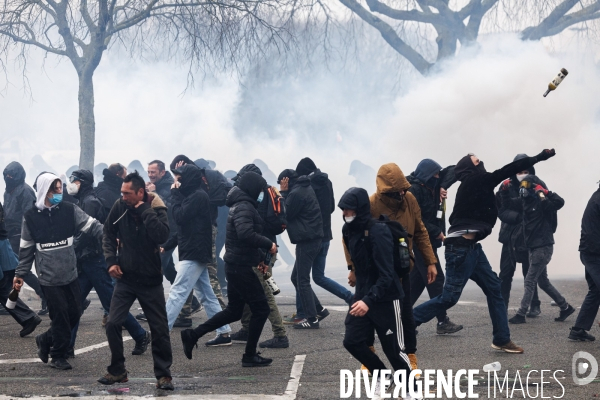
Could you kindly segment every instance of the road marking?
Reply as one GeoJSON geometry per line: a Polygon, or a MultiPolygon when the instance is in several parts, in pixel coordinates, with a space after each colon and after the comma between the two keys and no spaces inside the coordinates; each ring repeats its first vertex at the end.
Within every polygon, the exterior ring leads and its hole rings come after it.
{"type": "MultiPolygon", "coordinates": [[[[25,359],[14,359],[0,360],[0,364],[11,364],[32,363],[36,363],[43,362],[38,358],[27,358],[25,359]]],[[[108,342],[106,341],[98,344],[75,350],[75,355],[83,354],[90,351],[108,346],[108,342]]],[[[132,339],[129,335],[122,338],[124,342],[132,339]]]]}
{"type": "Polygon", "coordinates": [[[300,383],[300,379],[302,374],[304,363],[307,355],[296,355],[292,368],[289,381],[284,395],[284,398],[291,400],[295,400],[300,383]]]}

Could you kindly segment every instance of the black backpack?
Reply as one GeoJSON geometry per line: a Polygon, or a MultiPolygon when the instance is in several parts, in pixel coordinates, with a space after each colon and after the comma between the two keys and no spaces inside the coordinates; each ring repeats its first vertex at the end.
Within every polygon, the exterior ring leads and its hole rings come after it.
{"type": "MultiPolygon", "coordinates": [[[[369,257],[371,258],[372,252],[372,246],[370,241],[369,232],[372,226],[377,223],[385,224],[391,230],[393,245],[393,251],[394,269],[399,278],[401,279],[408,275],[410,271],[411,260],[414,260],[408,247],[408,239],[413,236],[409,234],[399,222],[390,220],[387,215],[380,215],[379,219],[372,219],[370,220],[364,233],[365,240],[365,244],[369,253],[369,257]]],[[[346,236],[344,235],[344,241],[348,250],[348,242],[346,236]]]]}

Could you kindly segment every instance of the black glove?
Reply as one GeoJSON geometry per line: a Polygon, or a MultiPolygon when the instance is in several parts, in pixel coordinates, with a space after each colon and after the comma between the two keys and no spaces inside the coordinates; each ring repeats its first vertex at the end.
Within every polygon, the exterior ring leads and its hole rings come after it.
{"type": "Polygon", "coordinates": [[[547,160],[552,157],[556,155],[556,153],[554,149],[546,149],[544,150],[536,156],[537,161],[543,161],[547,160]]]}

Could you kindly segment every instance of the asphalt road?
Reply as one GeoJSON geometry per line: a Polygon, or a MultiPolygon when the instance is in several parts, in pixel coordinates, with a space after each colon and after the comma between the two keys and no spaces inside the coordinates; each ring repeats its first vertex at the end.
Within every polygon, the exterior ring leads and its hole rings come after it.
{"type": "MultiPolygon", "coordinates": [[[[178,328],[174,329],[171,335],[174,358],[172,369],[176,391],[165,393],[155,390],[150,351],[141,356],[126,356],[130,379],[128,383],[106,387],[95,382],[103,374],[111,356],[107,346],[87,351],[72,360],[73,370],[57,371],[40,362],[14,362],[19,360],[36,358],[35,334],[49,327],[49,317],[45,317],[35,333],[25,338],[18,337],[20,326],[9,316],[0,316],[0,394],[11,397],[60,396],[110,396],[114,398],[116,394],[132,396],[193,396],[197,398],[324,399],[340,399],[340,369],[356,370],[360,365],[343,349],[345,307],[343,301],[317,290],[322,303],[330,307],[332,315],[323,321],[319,330],[307,331],[288,330],[291,346],[287,349],[265,349],[263,355],[274,358],[272,366],[264,368],[241,368],[242,344],[218,348],[206,348],[202,344],[213,336],[202,338],[191,362],[183,354],[178,328]],[[296,379],[290,379],[295,360],[296,379]]],[[[419,327],[419,367],[429,369],[479,369],[483,378],[482,366],[498,360],[502,366],[502,377],[507,370],[512,379],[518,370],[525,390],[529,389],[530,397],[525,397],[517,390],[511,398],[539,398],[540,372],[532,372],[527,387],[526,374],[535,370],[565,371],[557,374],[561,385],[547,372],[545,376],[544,397],[571,399],[593,399],[600,395],[600,378],[586,386],[575,385],[572,378],[572,358],[577,351],[585,351],[600,359],[599,343],[577,343],[568,341],[567,336],[577,314],[562,323],[554,321],[559,309],[550,305],[550,299],[542,293],[542,316],[523,325],[511,326],[512,339],[526,350],[523,355],[511,355],[495,351],[490,347],[492,330],[484,294],[471,282],[465,290],[460,303],[448,312],[452,320],[465,326],[461,332],[448,336],[436,336],[434,321],[419,327]]],[[[106,342],[101,324],[102,313],[98,299],[91,294],[92,304],[82,318],[76,350],[106,342]]],[[[587,290],[586,281],[554,281],[555,285],[574,306],[580,306],[587,290]]],[[[283,293],[277,297],[282,315],[289,315],[294,311],[291,287],[285,284],[283,293]]],[[[513,315],[522,294],[522,281],[516,281],[509,314],[513,315]]],[[[482,398],[494,398],[489,395],[485,378],[474,391],[482,398]]],[[[207,318],[203,310],[194,316],[194,326],[207,318]]],[[[261,340],[269,339],[272,335],[268,321],[261,340]]],[[[29,296],[27,303],[37,310],[40,301],[29,296]]],[[[134,344],[130,339],[124,345],[129,355],[134,344]]],[[[599,334],[597,326],[590,333],[599,334]]],[[[237,322],[231,328],[240,329],[237,322]]],[[[499,394],[495,398],[507,398],[499,394]]]]}

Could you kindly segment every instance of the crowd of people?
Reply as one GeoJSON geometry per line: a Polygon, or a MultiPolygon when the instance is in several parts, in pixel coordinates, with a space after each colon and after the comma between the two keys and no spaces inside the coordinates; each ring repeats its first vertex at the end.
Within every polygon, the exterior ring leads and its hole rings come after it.
{"type": "MultiPolygon", "coordinates": [[[[204,344],[211,347],[228,346],[234,341],[247,343],[241,360],[244,367],[269,366],[273,360],[260,355],[256,348],[289,348],[286,326],[301,330],[317,329],[329,313],[316,296],[312,284],[318,285],[349,304],[343,345],[370,373],[387,368],[374,349],[375,333],[393,370],[417,370],[417,327],[435,318],[437,335],[452,334],[464,329],[448,317],[470,278],[486,295],[492,326],[492,348],[509,353],[523,353],[524,349],[511,340],[509,324],[521,324],[541,314],[538,286],[560,307],[556,321],[564,321],[576,311],[549,281],[546,268],[552,257],[558,212],[565,202],[535,174],[534,164],[553,158],[555,150],[544,150],[533,158],[519,153],[514,161],[493,172],[487,172],[482,161],[471,153],[447,168],[430,159],[423,159],[407,177],[396,163],[383,164],[376,173],[375,192],[370,195],[364,188],[349,188],[336,203],[331,180],[310,158],[303,158],[294,169],[284,169],[276,179],[279,189],[266,182],[272,173],[257,162],[223,174],[202,158],[195,161],[181,154],[168,165],[157,159],[137,171],[115,162],[101,171],[72,170],[62,178],[50,172],[39,173],[32,188],[25,183],[25,169],[13,161],[3,171],[6,188],[0,210],[0,304],[5,307],[9,293],[27,283],[42,300],[37,314],[19,299],[14,308],[4,307],[0,309],[21,325],[21,338],[34,332],[43,315],[50,314],[51,328],[35,337],[40,360],[59,370],[71,369],[68,359],[73,357],[80,317],[89,304],[88,294],[94,289],[105,312],[103,322],[112,357],[106,373],[97,381],[107,385],[128,381],[121,330],[126,329],[136,343],[132,355],[142,355],[151,344],[157,388],[172,391],[170,330],[180,327],[184,354],[191,360],[199,339],[213,331],[216,335],[204,344]],[[296,291],[296,313],[286,319],[280,314],[269,278],[280,251],[277,236],[286,232],[296,251],[291,279],[296,291]],[[337,206],[343,212],[343,247],[348,266],[348,286],[330,279],[324,273],[332,236],[331,219],[337,206]],[[499,218],[501,225],[499,240],[502,244],[499,276],[494,272],[480,243],[489,235],[499,218]],[[517,312],[511,318],[508,308],[512,281],[517,263],[522,264],[525,291],[517,312]],[[449,191],[458,181],[455,202],[446,231],[446,201],[449,191]],[[204,308],[209,320],[192,329],[191,315],[204,308]],[[273,338],[258,343],[267,319],[271,325],[273,338]],[[129,312],[136,299],[144,312],[135,316],[129,312]],[[163,277],[172,283],[166,301],[164,296],[163,277]],[[445,273],[436,251],[444,245],[445,273]],[[229,324],[242,320],[242,329],[233,333],[229,324]],[[425,289],[430,300],[414,307],[425,289]],[[138,322],[147,320],[149,332],[138,322]],[[178,249],[178,264],[172,259],[178,249]],[[223,260],[218,256],[225,247],[223,260]]],[[[583,215],[580,251],[589,291],[568,337],[578,341],[594,341],[589,333],[600,304],[600,188],[592,197],[583,215]]]]}

